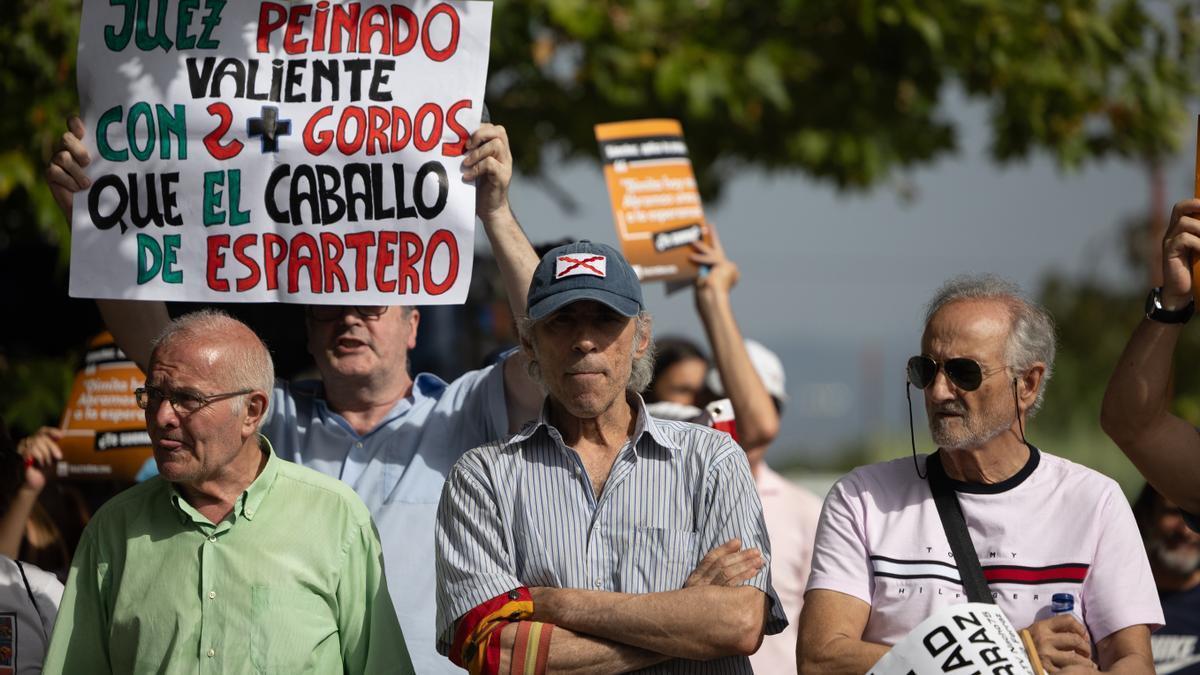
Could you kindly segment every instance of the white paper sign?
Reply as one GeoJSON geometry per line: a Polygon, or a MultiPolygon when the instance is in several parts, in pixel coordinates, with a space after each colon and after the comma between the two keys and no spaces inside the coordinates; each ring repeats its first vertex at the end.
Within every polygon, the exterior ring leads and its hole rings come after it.
{"type": "Polygon", "coordinates": [[[997,606],[983,603],[969,603],[944,607],[921,623],[877,662],[869,671],[869,675],[941,675],[948,673],[967,675],[1036,675],[1019,636],[1007,618],[997,606]]]}
{"type": "Polygon", "coordinates": [[[86,169],[92,185],[75,195],[70,288],[71,296],[216,302],[275,301],[333,304],[451,304],[464,302],[470,281],[474,243],[475,187],[460,178],[465,143],[480,121],[488,58],[492,2],[361,1],[84,0],[79,44],[78,81],[91,163],[86,169]]]}

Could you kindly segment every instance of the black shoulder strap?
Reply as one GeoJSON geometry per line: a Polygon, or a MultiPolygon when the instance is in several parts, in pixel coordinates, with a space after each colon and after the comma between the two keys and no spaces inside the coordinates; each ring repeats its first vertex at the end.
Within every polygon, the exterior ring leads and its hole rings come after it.
{"type": "Polygon", "coordinates": [[[957,566],[967,598],[971,602],[994,603],[977,555],[973,546],[957,496],[941,464],[940,451],[928,457],[926,465],[928,480],[937,510],[957,566]]]}

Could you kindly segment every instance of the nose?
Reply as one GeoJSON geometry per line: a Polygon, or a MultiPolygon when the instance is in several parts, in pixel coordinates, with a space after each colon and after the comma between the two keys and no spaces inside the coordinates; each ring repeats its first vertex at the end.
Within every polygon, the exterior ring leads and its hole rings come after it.
{"type": "Polygon", "coordinates": [[[957,398],[955,387],[950,382],[943,369],[939,368],[935,376],[933,381],[926,390],[926,397],[928,401],[935,404],[947,402],[957,398]]]}
{"type": "Polygon", "coordinates": [[[149,426],[153,426],[157,428],[173,428],[179,426],[180,419],[168,399],[165,397],[158,401],[156,406],[152,401],[145,411],[146,421],[149,426]]]}
{"type": "Polygon", "coordinates": [[[598,342],[596,338],[596,334],[589,322],[581,321],[576,327],[572,339],[572,346],[573,350],[581,353],[590,353],[598,349],[598,342]]]}

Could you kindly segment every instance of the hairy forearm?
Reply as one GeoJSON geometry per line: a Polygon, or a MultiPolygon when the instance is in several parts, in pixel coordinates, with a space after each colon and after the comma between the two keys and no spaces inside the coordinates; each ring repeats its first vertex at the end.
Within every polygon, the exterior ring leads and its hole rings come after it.
{"type": "Polygon", "coordinates": [[[1106,390],[1101,413],[1101,424],[1104,430],[1156,488],[1170,499],[1189,511],[1200,509],[1200,493],[1194,488],[1200,478],[1200,437],[1191,424],[1170,413],[1172,358],[1181,328],[1144,320],[1136,329],[1118,362],[1106,390]]]}
{"type": "Polygon", "coordinates": [[[779,431],[780,419],[770,395],[758,375],[746,349],[744,339],[736,322],[728,293],[709,288],[697,291],[697,305],[725,391],[734,409],[739,441],[748,452],[763,448],[774,440],[779,431]]]}
{"type": "MultiPolygon", "coordinates": [[[[561,627],[556,627],[552,634],[546,671],[557,673],[609,673],[634,671],[665,661],[669,657],[642,649],[575,632],[561,627]]],[[[511,651],[515,642],[518,622],[503,628],[501,635],[501,650],[500,673],[508,672],[511,664],[511,651]]]]}
{"type": "Polygon", "coordinates": [[[1173,355],[1181,331],[1179,326],[1170,326],[1144,319],[1135,330],[1119,359],[1107,387],[1102,407],[1102,423],[1107,433],[1117,441],[1138,435],[1168,409],[1173,355]]]}
{"type": "Polygon", "coordinates": [[[802,634],[797,648],[797,660],[799,671],[807,675],[860,675],[867,672],[880,658],[890,650],[888,646],[855,639],[843,636],[814,643],[802,634]]]}
{"type": "Polygon", "coordinates": [[[1125,675],[1131,675],[1154,672],[1149,626],[1143,625],[1135,625],[1120,630],[1097,643],[1096,650],[1101,672],[1125,675]]]}
{"type": "Polygon", "coordinates": [[[766,597],[760,590],[749,586],[735,587],[700,586],[659,593],[631,594],[573,589],[532,588],[535,619],[548,622],[567,629],[674,657],[703,660],[738,654],[752,654],[761,642],[765,619],[766,597]]]}
{"type": "Polygon", "coordinates": [[[514,317],[524,316],[526,309],[526,299],[534,269],[538,262],[538,258],[511,209],[506,207],[481,219],[502,276],[509,301],[514,317]]]}

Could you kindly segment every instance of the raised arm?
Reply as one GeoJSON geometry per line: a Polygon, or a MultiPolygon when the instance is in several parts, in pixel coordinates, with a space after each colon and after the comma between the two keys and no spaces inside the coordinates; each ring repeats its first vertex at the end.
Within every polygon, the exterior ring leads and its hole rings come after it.
{"type": "MultiPolygon", "coordinates": [[[[512,157],[505,128],[484,122],[468,141],[468,152],[464,158],[464,180],[477,180],[476,189],[477,213],[484,227],[501,273],[513,316],[518,319],[525,315],[528,290],[538,259],[509,204],[508,191],[512,176],[512,157]]],[[[504,361],[505,389],[510,431],[514,431],[537,414],[543,395],[541,387],[529,377],[526,368],[526,356],[516,354],[504,361]]]]}
{"type": "Polygon", "coordinates": [[[19,557],[19,552],[29,518],[46,483],[46,476],[55,462],[63,457],[57,442],[62,438],[62,430],[50,427],[42,427],[38,432],[18,442],[17,450],[26,463],[23,473],[23,481],[13,496],[8,509],[0,518],[0,554],[15,560],[19,557]]]}
{"type": "Polygon", "coordinates": [[[723,386],[734,409],[739,441],[746,452],[752,468],[763,460],[767,447],[779,433],[780,419],[770,394],[755,369],[746,348],[744,340],[733,313],[730,293],[739,278],[739,268],[726,255],[713,228],[711,247],[699,241],[693,244],[697,252],[691,257],[694,262],[708,267],[708,272],[695,281],[695,300],[723,386]]]}
{"type": "MultiPolygon", "coordinates": [[[[165,328],[170,319],[164,303],[155,301],[107,300],[96,300],[103,319],[121,349],[144,373],[148,368],[151,341],[165,328]]],[[[72,220],[73,194],[91,185],[84,169],[90,162],[90,156],[82,141],[85,131],[82,120],[74,115],[68,121],[68,129],[61,138],[46,173],[46,179],[56,202],[69,224],[72,220]]]]}
{"type": "MultiPolygon", "coordinates": [[[[1160,492],[1189,512],[1200,513],[1200,436],[1193,426],[1170,412],[1172,360],[1183,326],[1143,319],[1135,330],[1119,360],[1108,384],[1101,411],[1101,424],[1105,431],[1143,474],[1160,492]]],[[[1192,299],[1191,261],[1200,253],[1200,200],[1193,199],[1176,203],[1163,243],[1163,286],[1161,300],[1165,309],[1183,309],[1192,299]]]]}

